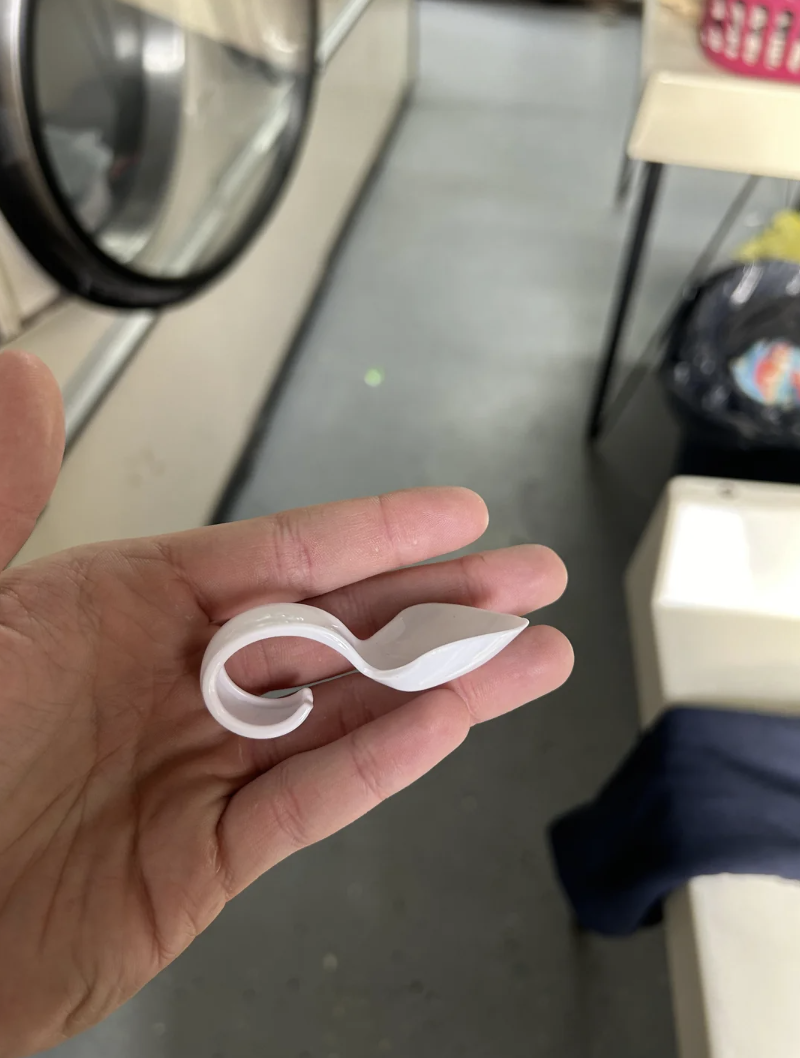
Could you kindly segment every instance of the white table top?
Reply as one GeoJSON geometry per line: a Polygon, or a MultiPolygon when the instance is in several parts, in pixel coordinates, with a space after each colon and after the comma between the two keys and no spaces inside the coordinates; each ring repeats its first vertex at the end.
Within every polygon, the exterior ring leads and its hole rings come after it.
{"type": "Polygon", "coordinates": [[[644,90],[628,149],[631,156],[642,160],[800,180],[800,85],[734,76],[707,60],[699,45],[697,28],[656,0],[646,0],[642,66],[644,90]]]}

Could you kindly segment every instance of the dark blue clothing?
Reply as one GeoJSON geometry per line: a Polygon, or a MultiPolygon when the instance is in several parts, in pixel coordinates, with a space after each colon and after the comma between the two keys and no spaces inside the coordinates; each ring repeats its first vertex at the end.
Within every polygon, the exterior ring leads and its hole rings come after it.
{"type": "Polygon", "coordinates": [[[556,820],[549,834],[559,876],[581,927],[606,935],[626,935],[660,920],[663,899],[695,877],[725,873],[765,875],[800,880],[800,718],[727,710],[682,707],[667,711],[643,737],[595,801],[556,820]]]}

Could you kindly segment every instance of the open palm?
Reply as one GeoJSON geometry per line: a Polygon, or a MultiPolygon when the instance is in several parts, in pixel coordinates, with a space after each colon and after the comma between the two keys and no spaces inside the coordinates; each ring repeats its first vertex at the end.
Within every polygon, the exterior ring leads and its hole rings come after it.
{"type": "MultiPolygon", "coordinates": [[[[331,834],[423,775],[462,742],[473,723],[490,719],[555,688],[568,676],[572,660],[569,644],[551,628],[532,628],[488,666],[444,688],[409,697],[349,674],[316,690],[314,714],[298,732],[274,742],[249,742],[223,731],[203,708],[198,679],[202,653],[221,623],[250,606],[270,601],[310,600],[340,617],[361,637],[371,634],[407,606],[424,601],[457,602],[521,615],[555,600],[565,588],[565,571],[551,551],[533,545],[426,566],[405,568],[470,544],[484,532],[487,514],[480,498],[464,490],[442,488],[356,501],[173,536],[82,548],[0,574],[0,1058],[17,1058],[54,1045],[105,1017],[172,961],[236,894],[284,857],[331,834]]],[[[55,483],[63,438],[58,391],[42,364],[17,354],[0,356],[0,569],[22,545],[55,483]]],[[[316,681],[343,672],[342,658],[308,641],[274,640],[240,653],[230,667],[236,682],[258,692],[316,681]]]]}

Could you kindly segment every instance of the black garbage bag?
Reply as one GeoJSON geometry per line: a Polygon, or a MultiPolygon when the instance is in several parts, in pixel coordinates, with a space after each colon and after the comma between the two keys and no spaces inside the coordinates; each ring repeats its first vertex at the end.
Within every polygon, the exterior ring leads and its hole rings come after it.
{"type": "Polygon", "coordinates": [[[660,373],[671,405],[692,436],[714,446],[744,450],[800,451],[800,265],[790,262],[769,260],[728,268],[705,281],[688,295],[671,328],[660,373]]]}

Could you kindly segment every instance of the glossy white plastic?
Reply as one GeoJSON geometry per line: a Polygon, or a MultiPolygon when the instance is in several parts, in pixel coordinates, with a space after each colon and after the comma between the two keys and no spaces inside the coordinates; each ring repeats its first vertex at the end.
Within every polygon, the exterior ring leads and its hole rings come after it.
{"type": "Polygon", "coordinates": [[[362,641],[355,637],[341,621],[324,611],[303,604],[280,604],[266,605],[237,616],[219,631],[207,649],[201,672],[202,694],[209,710],[222,726],[237,734],[254,739],[274,739],[291,733],[307,719],[313,707],[313,691],[308,688],[282,698],[264,698],[246,692],[236,685],[226,671],[226,663],[243,647],[275,637],[308,638],[335,650],[365,676],[400,691],[419,692],[439,686],[479,668],[503,650],[529,625],[527,620],[468,607],[436,603],[417,605],[402,612],[370,639],[362,641]]]}

